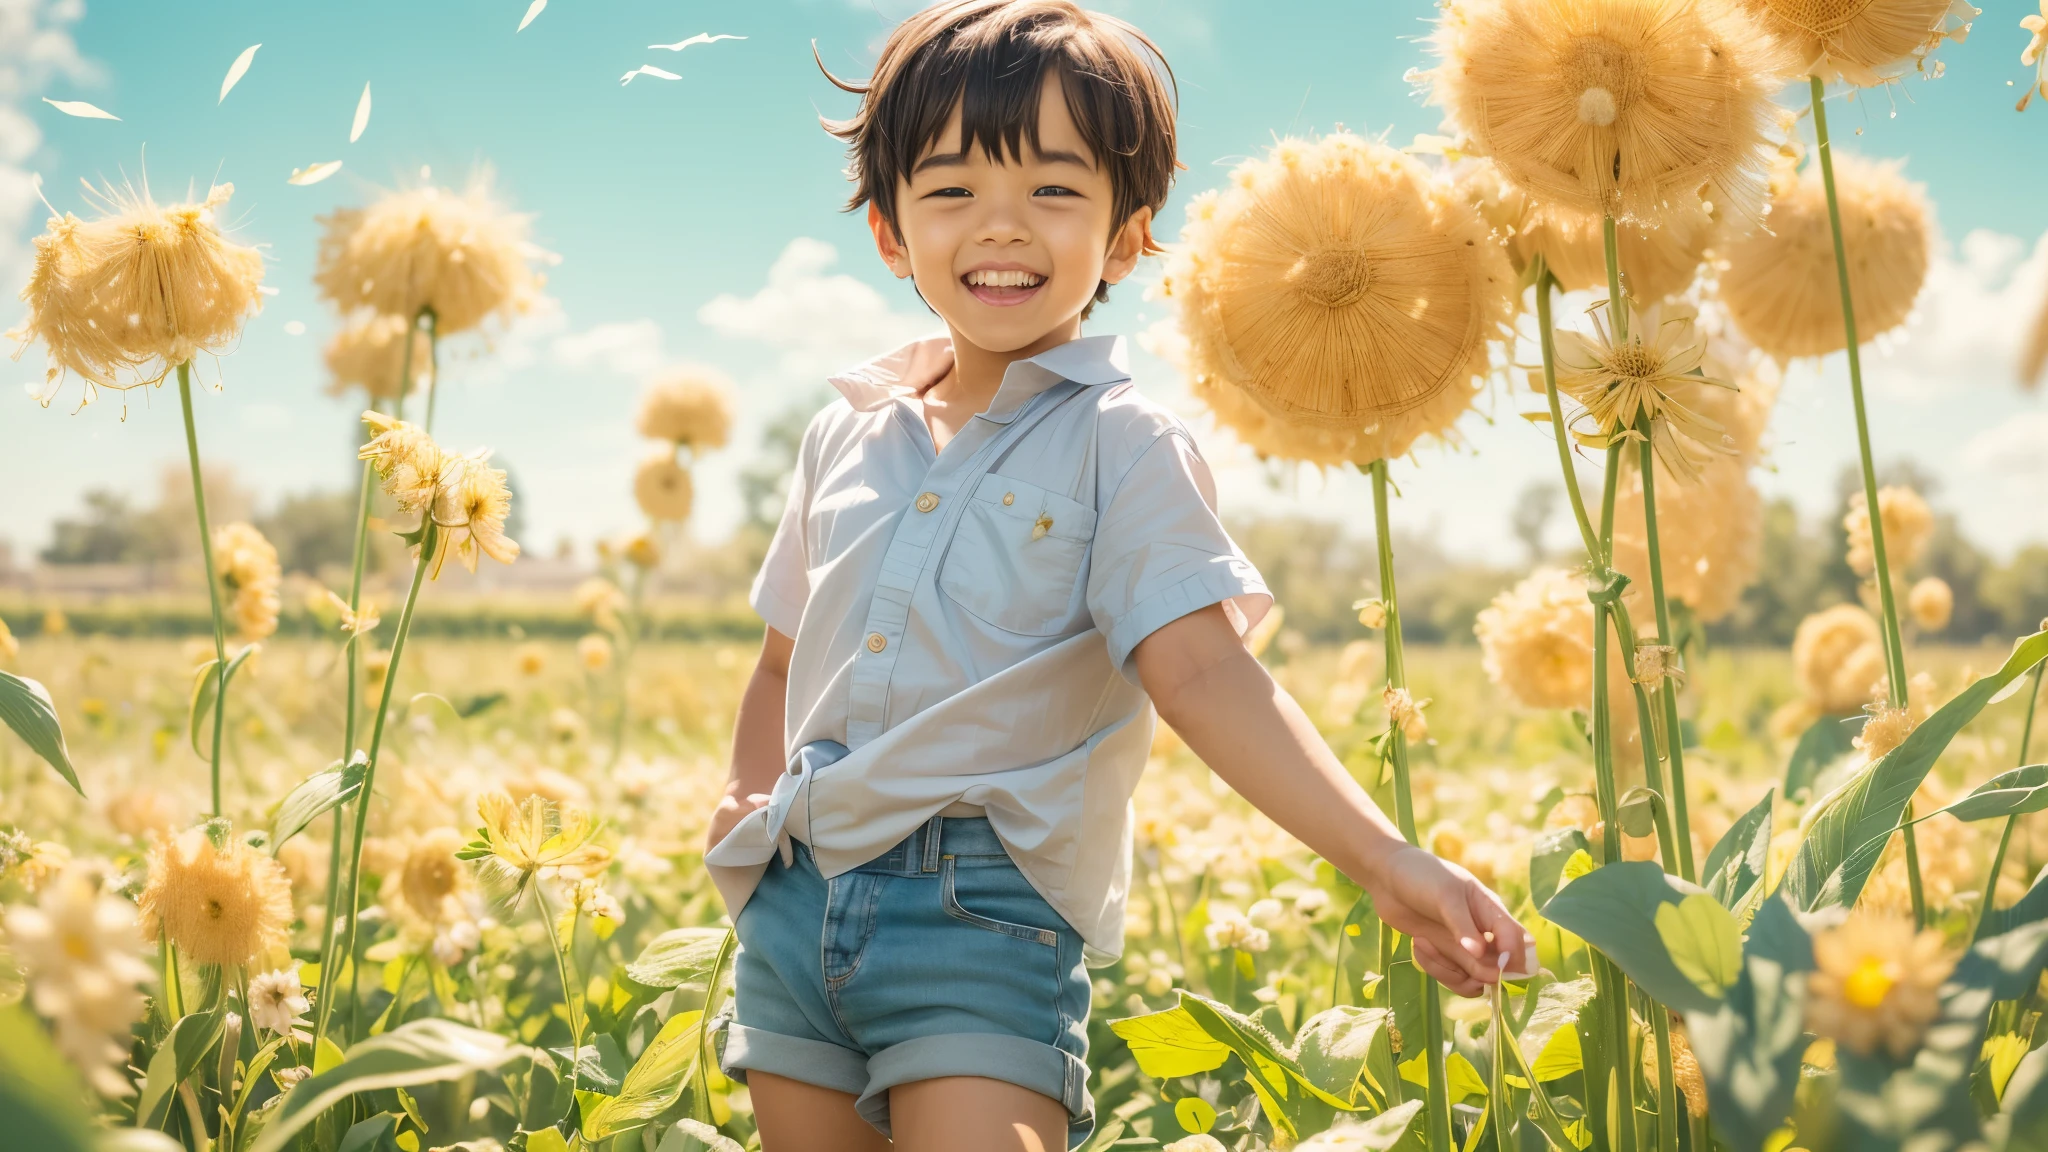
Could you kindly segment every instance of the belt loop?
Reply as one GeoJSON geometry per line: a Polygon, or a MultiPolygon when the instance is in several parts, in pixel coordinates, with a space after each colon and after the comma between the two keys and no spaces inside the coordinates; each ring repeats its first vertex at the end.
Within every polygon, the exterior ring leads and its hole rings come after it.
{"type": "Polygon", "coordinates": [[[924,850],[921,872],[937,872],[940,866],[943,816],[934,815],[923,828],[924,850]]]}

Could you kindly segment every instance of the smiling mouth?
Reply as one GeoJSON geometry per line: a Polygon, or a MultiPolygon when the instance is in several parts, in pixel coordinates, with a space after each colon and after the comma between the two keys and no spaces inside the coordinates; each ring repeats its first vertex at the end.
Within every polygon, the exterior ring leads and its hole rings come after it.
{"type": "Polygon", "coordinates": [[[1028,300],[1048,282],[1048,277],[1037,273],[1019,269],[977,269],[963,275],[960,280],[974,296],[984,303],[996,306],[1012,306],[1028,300]]]}

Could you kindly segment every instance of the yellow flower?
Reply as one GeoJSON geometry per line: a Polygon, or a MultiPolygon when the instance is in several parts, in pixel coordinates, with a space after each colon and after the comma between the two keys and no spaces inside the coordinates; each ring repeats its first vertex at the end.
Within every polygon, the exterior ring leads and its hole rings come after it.
{"type": "Polygon", "coordinates": [[[1469,840],[1463,829],[1453,821],[1443,821],[1432,827],[1424,840],[1430,853],[1453,863],[1464,863],[1469,840]]]}
{"type": "Polygon", "coordinates": [[[376,435],[359,450],[359,458],[370,462],[382,479],[384,491],[395,501],[400,511],[409,514],[424,514],[430,509],[451,461],[447,454],[424,430],[413,424],[371,410],[363,412],[362,419],[376,435]]]}
{"type": "Polygon", "coordinates": [[[1853,747],[1862,753],[1866,762],[1875,762],[1903,743],[1916,725],[1915,718],[1909,709],[1893,707],[1884,703],[1874,703],[1865,706],[1868,716],[1860,732],[1852,741],[1853,747]]]}
{"type": "MultiPolygon", "coordinates": [[[[1947,583],[1938,577],[1930,576],[1919,581],[1912,586],[1907,598],[1909,611],[1916,625],[1924,632],[1939,632],[1946,628],[1951,618],[1954,601],[1953,591],[1947,583]]],[[[1883,493],[1880,492],[1880,506],[1883,507],[1883,493]]]]}
{"type": "Polygon", "coordinates": [[[503,532],[512,506],[505,471],[488,467],[488,452],[478,452],[451,460],[442,475],[442,485],[433,504],[434,521],[443,529],[441,552],[434,565],[436,574],[445,555],[451,550],[469,571],[475,572],[480,554],[509,565],[519,556],[520,545],[503,532]]]}
{"type": "MultiPolygon", "coordinates": [[[[324,351],[324,359],[332,378],[327,391],[330,395],[341,396],[351,387],[361,388],[371,401],[397,399],[401,394],[401,365],[409,319],[403,316],[366,313],[349,322],[331,338],[324,351]]],[[[425,335],[414,336],[410,382],[416,388],[428,382],[432,372],[432,353],[425,335]]]]}
{"type": "Polygon", "coordinates": [[[673,448],[664,448],[649,455],[636,470],[633,487],[635,497],[642,511],[651,519],[657,521],[680,521],[688,517],[693,504],[693,488],[689,472],[674,460],[673,448]]]}
{"type": "Polygon", "coordinates": [[[1390,687],[1383,689],[1382,700],[1391,728],[1398,728],[1410,743],[1420,743],[1428,738],[1428,726],[1423,712],[1430,700],[1416,701],[1407,689],[1390,687]]]}
{"type": "Polygon", "coordinates": [[[1691,407],[1697,394],[1709,388],[1734,389],[1734,384],[1698,375],[1705,356],[1705,341],[1697,331],[1691,310],[1683,306],[1656,306],[1645,312],[1634,312],[1626,339],[1609,332],[1604,307],[1592,311],[1593,336],[1563,329],[1556,333],[1556,380],[1559,391],[1575,400],[1579,408],[1567,416],[1576,436],[1601,448],[1615,439],[1641,439],[1638,423],[1646,421],[1656,457],[1679,478],[1690,481],[1713,455],[1734,455],[1734,446],[1722,427],[1691,407]],[[1582,421],[1590,422],[1590,429],[1576,428],[1582,421]]]}
{"type": "Polygon", "coordinates": [[[1868,703],[1887,672],[1880,627],[1871,614],[1858,605],[1840,604],[1804,618],[1796,630],[1793,646],[1794,677],[1807,701],[1821,714],[1837,716],[1855,713],[1868,703]]]}
{"type": "Polygon", "coordinates": [[[2030,34],[2029,42],[2022,52],[2020,59],[2023,65],[2036,67],[2036,82],[2022,97],[2016,108],[2023,112],[2036,90],[2048,98],[2048,58],[2044,58],[2044,48],[2048,48],[2048,0],[2042,0],[2040,14],[2031,14],[2021,19],[2020,26],[2030,34]]]}
{"type": "MultiPolygon", "coordinates": [[[[1721,247],[1718,294],[1738,328],[1762,351],[1780,360],[1823,355],[1845,348],[1846,340],[1832,231],[1818,163],[1808,164],[1803,174],[1794,172],[1788,159],[1775,172],[1767,226],[1721,247]]],[[[1834,160],[1840,216],[1859,340],[1866,342],[1905,323],[1923,286],[1930,261],[1934,233],[1931,210],[1922,187],[1903,178],[1898,161],[1875,162],[1837,151],[1834,160]]]]}
{"type": "Polygon", "coordinates": [[[592,672],[601,671],[611,663],[613,652],[612,643],[603,634],[591,633],[579,639],[577,647],[579,657],[586,669],[592,672]]]}
{"type": "Polygon", "coordinates": [[[1881,1045],[1896,1059],[1905,1059],[1916,1049],[1925,1030],[1939,1012],[1938,991],[1956,963],[1939,929],[1916,930],[1909,917],[1856,909],[1837,927],[1819,932],[1812,941],[1816,966],[1807,983],[1807,1024],[1810,1031],[1844,1045],[1859,1054],[1872,1055],[1881,1045]]]}
{"type": "Polygon", "coordinates": [[[1556,709],[1586,708],[1592,696],[1592,610],[1583,578],[1561,569],[1539,569],[1499,595],[1476,616],[1475,632],[1480,642],[1486,676],[1526,707],[1556,709]]]}
{"type": "Polygon", "coordinates": [[[457,917],[461,910],[453,903],[466,886],[468,875],[456,855],[465,846],[462,836],[456,829],[443,827],[426,832],[412,841],[399,872],[399,890],[407,911],[428,925],[443,924],[457,917]]]}
{"type": "Polygon", "coordinates": [[[366,599],[361,601],[358,608],[352,610],[346,601],[333,591],[323,589],[327,604],[338,614],[340,629],[354,638],[375,630],[381,622],[381,616],[375,605],[366,599]]]}
{"type": "Polygon", "coordinates": [[[612,581],[599,577],[592,577],[579,584],[573,594],[578,612],[591,616],[599,628],[615,632],[620,626],[618,611],[627,604],[623,593],[612,581]]]}
{"type": "Polygon", "coordinates": [[[1978,10],[1963,0],[1747,0],[1767,31],[1798,54],[1802,72],[1814,73],[1829,81],[1839,79],[1864,88],[1881,84],[1912,68],[1925,69],[1924,58],[1948,38],[1961,42],[1978,10]]]}
{"type": "Polygon", "coordinates": [[[363,664],[368,684],[374,688],[381,685],[389,669],[391,658],[390,650],[373,650],[366,653],[363,658],[363,664]]]}
{"type": "Polygon", "coordinates": [[[546,663],[545,649],[535,643],[529,642],[520,645],[515,654],[515,661],[521,675],[534,676],[543,671],[546,663]]]}
{"type": "Polygon", "coordinates": [[[574,869],[579,877],[599,873],[610,861],[610,850],[598,840],[602,825],[586,810],[562,807],[535,794],[517,802],[501,791],[485,794],[477,804],[482,824],[475,840],[458,854],[462,859],[481,860],[486,874],[522,895],[527,884],[535,878],[549,879],[564,869],[574,869]]]}
{"type": "Polygon", "coordinates": [[[0,618],[0,662],[10,662],[19,655],[19,643],[5,622],[4,618],[0,618]]]}
{"type": "Polygon", "coordinates": [[[244,522],[234,522],[215,530],[213,541],[216,565],[221,580],[232,599],[230,610],[242,639],[252,642],[266,638],[276,630],[281,603],[278,591],[282,577],[276,550],[254,526],[244,522]]]}
{"type": "Polygon", "coordinates": [[[167,938],[188,959],[203,964],[242,967],[284,944],[292,916],[290,880],[275,861],[225,832],[222,846],[217,847],[204,826],[160,842],[150,851],[147,879],[138,904],[149,936],[167,938]]]}
{"type": "Polygon", "coordinates": [[[1772,100],[1789,62],[1734,0],[1453,0],[1445,5],[1433,43],[1442,62],[1429,74],[1434,98],[1476,153],[1490,158],[1508,180],[1542,202],[1583,215],[1610,215],[1646,226],[1706,212],[1746,224],[1760,213],[1772,141],[1782,117],[1772,100]]]}
{"type": "Polygon", "coordinates": [[[549,257],[527,241],[531,218],[507,211],[496,202],[486,181],[479,179],[462,193],[431,187],[393,191],[366,208],[342,209],[325,218],[314,281],[322,294],[346,313],[361,309],[408,319],[430,311],[439,337],[471,329],[493,315],[506,318],[530,308],[539,295],[541,282],[528,263],[549,257]]]}
{"type": "Polygon", "coordinates": [[[95,870],[83,865],[68,868],[41,890],[37,903],[9,908],[1,918],[12,957],[23,969],[30,1005],[53,1025],[57,1049],[83,1072],[95,1090],[109,1096],[126,1096],[134,1090],[123,1072],[131,1044],[130,1027],[141,1017],[145,1002],[141,987],[152,980],[152,968],[139,957],[142,943],[133,906],[104,891],[95,870]]]}
{"type": "MultiPolygon", "coordinates": [[[[1456,167],[1456,183],[1485,218],[1519,273],[1540,253],[1553,276],[1566,290],[1605,292],[1607,284],[1601,217],[1536,204],[1525,192],[1504,180],[1492,161],[1475,157],[1456,167]]],[[[1655,228],[1622,222],[1616,229],[1619,274],[1625,295],[1638,303],[1654,303],[1686,291],[1694,282],[1719,227],[1712,214],[1696,201],[1674,205],[1665,219],[1655,228]]]]}
{"type": "Polygon", "coordinates": [[[628,562],[641,569],[651,569],[659,565],[660,559],[660,548],[653,535],[647,532],[640,532],[628,537],[621,546],[620,553],[628,562]]]}
{"type": "MultiPolygon", "coordinates": [[[[1889,568],[1895,579],[1916,562],[1932,535],[1935,525],[1933,513],[1922,497],[1913,489],[1901,486],[1887,486],[1879,490],[1878,498],[1889,568]]],[[[1871,577],[1875,570],[1875,558],[1866,499],[1859,491],[1851,497],[1851,506],[1843,521],[1849,540],[1847,562],[1860,576],[1871,577]]]]}
{"type": "Polygon", "coordinates": [[[145,188],[98,191],[105,214],[89,223],[72,216],[50,220],[48,233],[38,241],[36,266],[23,296],[30,314],[12,336],[22,344],[41,342],[50,356],[48,381],[55,386],[68,371],[84,378],[88,403],[95,384],[124,389],[159,382],[174,368],[203,352],[218,352],[236,340],[247,317],[261,309],[262,256],[253,248],[228,242],[217,222],[233,192],[233,185],[217,185],[202,202],[159,206],[145,188]]]}
{"type": "Polygon", "coordinates": [[[667,370],[650,381],[642,392],[635,425],[642,436],[690,447],[694,453],[724,447],[728,441],[732,421],[731,382],[722,372],[708,366],[686,365],[667,370]]]}
{"type": "Polygon", "coordinates": [[[1160,342],[1160,351],[1184,369],[1196,394],[1223,424],[1261,455],[1331,464],[1364,463],[1405,454],[1420,437],[1446,435],[1478,394],[1512,311],[1513,273],[1473,207],[1416,160],[1382,144],[1341,133],[1313,142],[1282,140],[1267,156],[1238,166],[1229,188],[1191,201],[1181,243],[1173,248],[1161,290],[1177,307],[1179,336],[1160,342]]]}
{"type": "MultiPolygon", "coordinates": [[[[1659,462],[1656,489],[1661,559],[1667,597],[1690,606],[1703,623],[1727,618],[1761,572],[1764,501],[1751,479],[1749,463],[1739,456],[1718,455],[1708,459],[1692,483],[1682,483],[1659,462]]],[[[1629,577],[1634,589],[1650,588],[1643,486],[1640,467],[1625,464],[1617,492],[1613,542],[1613,567],[1629,577]]]]}

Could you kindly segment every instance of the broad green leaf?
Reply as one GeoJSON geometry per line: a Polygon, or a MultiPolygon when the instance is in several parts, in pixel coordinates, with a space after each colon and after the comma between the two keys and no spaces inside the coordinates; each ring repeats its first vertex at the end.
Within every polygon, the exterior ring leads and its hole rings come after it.
{"type": "Polygon", "coordinates": [[[720,1133],[710,1125],[695,1119],[681,1118],[670,1128],[657,1148],[657,1152],[744,1152],[741,1145],[720,1133]]]}
{"type": "Polygon", "coordinates": [[[1547,984],[1537,994],[1537,1003],[1518,1039],[1521,1056],[1538,1082],[1548,1082],[1581,1070],[1583,1059],[1576,1023],[1582,1011],[1597,993],[1592,976],[1573,980],[1547,984]]]}
{"type": "Polygon", "coordinates": [[[1783,887],[1806,911],[1825,905],[1853,906],[1909,801],[1950,741],[1998,693],[2048,655],[2048,631],[2022,638],[1998,671],[1973,683],[1920,724],[1898,747],[1815,804],[1798,853],[1783,882],[1783,887]]]}
{"type": "Polygon", "coordinates": [[[1688,1036],[1706,1082],[1716,1135],[1737,1152],[1763,1152],[1791,1113],[1800,1081],[1800,1060],[1810,1041],[1804,1029],[1804,974],[1813,968],[1811,941],[1784,898],[1774,895],[1763,900],[1750,928],[1742,973],[1723,1001],[1704,1011],[1686,1012],[1688,1036]]]}
{"type": "Polygon", "coordinates": [[[595,1108],[581,1130],[586,1141],[596,1141],[644,1127],[678,1099],[693,1075],[700,1073],[699,1060],[703,1049],[702,1012],[693,1010],[672,1016],[621,1080],[619,1093],[595,1108]]]}
{"type": "Polygon", "coordinates": [[[2048,763],[2022,767],[1998,775],[1940,811],[1966,822],[2033,813],[2048,808],[2048,763]]]}
{"type": "Polygon", "coordinates": [[[1389,1152],[1408,1134],[1423,1106],[1423,1100],[1416,1099],[1404,1102],[1363,1123],[1339,1125],[1305,1140],[1295,1146],[1297,1152],[1389,1152]]]}
{"type": "Polygon", "coordinates": [[[1798,799],[1802,793],[1810,789],[1817,778],[1853,751],[1853,741],[1858,731],[1857,725],[1838,716],[1825,716],[1813,722],[1801,736],[1788,763],[1783,784],[1783,793],[1790,799],[1798,799]]]}
{"type": "Polygon", "coordinates": [[[82,796],[83,791],[70,760],[52,697],[40,682],[0,671],[0,718],[34,751],[47,762],[82,796]]]}
{"type": "Polygon", "coordinates": [[[1656,931],[1680,972],[1702,992],[1715,999],[1722,999],[1739,976],[1741,957],[1741,939],[1733,916],[1706,892],[1695,892],[1677,903],[1660,904],[1653,915],[1656,931]]]}
{"type": "Polygon", "coordinates": [[[1546,831],[1537,836],[1532,847],[1530,866],[1530,885],[1532,902],[1539,908],[1546,904],[1565,881],[1564,872],[1568,862],[1579,852],[1588,852],[1587,860],[1590,864],[1589,844],[1581,829],[1573,827],[1546,831]]]}
{"type": "Polygon", "coordinates": [[[274,857],[285,842],[300,832],[318,816],[353,798],[361,788],[368,768],[367,753],[357,749],[345,764],[339,761],[301,781],[281,802],[273,819],[270,838],[270,851],[274,857]]]}
{"type": "MultiPolygon", "coordinates": [[[[92,1152],[185,1152],[184,1146],[163,1132],[148,1129],[128,1128],[116,1128],[104,1133],[92,1146],[92,1152]]],[[[251,1121],[252,1117],[244,1120],[245,1125],[251,1121]]]]}
{"type": "Polygon", "coordinates": [[[340,1065],[346,1057],[343,1051],[331,1038],[322,1037],[319,1041],[316,1049],[312,1068],[314,1075],[318,1075],[340,1065]]]}
{"type": "Polygon", "coordinates": [[[1986,1063],[1994,1096],[2002,1101],[2019,1062],[2031,1049],[2028,1037],[2013,1033],[2004,1033],[1984,1041],[1982,1057],[1986,1063]]]}
{"type": "MultiPolygon", "coordinates": [[[[1652,862],[1619,862],[1600,868],[1562,888],[1541,911],[1544,917],[1573,933],[1608,956],[1650,996],[1679,1011],[1711,1011],[1719,999],[1708,994],[1678,966],[1660,929],[1659,910],[1698,895],[1722,917],[1729,915],[1700,889],[1666,873],[1652,862]]],[[[1706,971],[1717,971],[1722,956],[1716,955],[1709,969],[1702,953],[1692,958],[1706,971]]]]}
{"type": "Polygon", "coordinates": [[[639,984],[654,988],[669,989],[706,980],[730,934],[730,930],[717,928],[677,928],[661,934],[648,943],[626,969],[626,975],[639,984]]]}
{"type": "Polygon", "coordinates": [[[1212,1038],[1182,1005],[1162,1011],[1113,1021],[1109,1025],[1113,1033],[1126,1041],[1142,1072],[1155,1079],[1168,1079],[1211,1071],[1223,1065],[1230,1054],[1228,1046],[1212,1038]]]}
{"type": "Polygon", "coordinates": [[[1340,927],[1337,944],[1343,975],[1344,1002],[1360,993],[1367,973],[1378,964],[1381,933],[1385,930],[1379,919],[1370,893],[1362,892],[1350,909],[1340,927]]]}
{"type": "Polygon", "coordinates": [[[570,1146],[566,1138],[562,1136],[559,1130],[552,1127],[545,1127],[527,1134],[526,1152],[570,1152],[570,1146]]]}
{"type": "MultiPolygon", "coordinates": [[[[1449,1103],[1454,1106],[1472,1098],[1483,1100],[1490,1094],[1487,1083],[1467,1057],[1457,1052],[1451,1052],[1445,1059],[1445,1070],[1449,1093],[1449,1103]]],[[[1418,1086],[1426,1087],[1429,1080],[1425,1054],[1415,1056],[1402,1064],[1400,1068],[1401,1079],[1418,1086]]]]}
{"type": "Polygon", "coordinates": [[[1759,888],[1766,875],[1773,820],[1774,791],[1767,791],[1760,801],[1734,823],[1710,851],[1701,873],[1701,886],[1725,907],[1737,914],[1738,923],[1743,919],[1742,911],[1759,888]]]}
{"type": "Polygon", "coordinates": [[[73,1065],[60,1055],[42,1025],[19,1003],[0,1009],[0,1132],[5,1132],[8,1146],[52,1152],[87,1152],[94,1147],[94,1127],[84,1103],[93,1099],[90,1091],[74,1072],[73,1065]]]}
{"type": "Polygon", "coordinates": [[[184,1016],[176,1021],[150,1060],[135,1114],[145,1127],[161,1127],[171,1107],[175,1089],[198,1069],[203,1059],[213,1051],[222,1034],[224,1021],[220,1012],[204,1010],[184,1016]]]}
{"type": "Polygon", "coordinates": [[[1207,1133],[1214,1127],[1217,1117],[1215,1108],[1199,1096],[1187,1096],[1175,1101],[1173,1111],[1176,1121],[1183,1131],[1193,1134],[1207,1133]]]}
{"type": "Polygon", "coordinates": [[[191,745],[195,754],[203,760],[210,759],[210,751],[202,746],[202,739],[211,736],[210,721],[214,707],[216,690],[225,690],[250,656],[260,650],[261,645],[250,643],[228,659],[224,676],[216,678],[215,671],[219,660],[208,660],[197,669],[191,698],[188,728],[191,745]]]}
{"type": "Polygon", "coordinates": [[[344,1134],[336,1148],[336,1152],[374,1152],[385,1144],[396,1132],[399,1115],[391,1112],[383,1112],[353,1124],[344,1134]]]}
{"type": "Polygon", "coordinates": [[[407,1022],[388,1032],[357,1043],[336,1066],[298,1083],[287,1095],[276,1116],[255,1143],[250,1152],[278,1152],[307,1124],[338,1102],[356,1093],[450,1081],[473,1073],[494,1070],[521,1059],[532,1060],[537,1053],[498,1035],[436,1017],[407,1022]]]}
{"type": "Polygon", "coordinates": [[[1304,1023],[1298,1033],[1292,1053],[1306,1079],[1324,1093],[1351,1105],[1354,1100],[1354,1090],[1374,1042],[1391,1018],[1391,1010],[1338,1006],[1318,1014],[1304,1023]]]}
{"type": "Polygon", "coordinates": [[[2048,918],[2048,868],[2044,868],[2024,895],[2011,906],[1986,910],[1976,936],[1980,939],[2003,934],[2016,928],[2048,918]]]}
{"type": "Polygon", "coordinates": [[[1988,1122],[1987,1129],[1995,1148],[2016,1152],[2021,1150],[2048,1147],[2048,1049],[2037,1049],[2021,1058],[2007,1083],[2001,1102],[2001,1113],[1988,1122]]]}

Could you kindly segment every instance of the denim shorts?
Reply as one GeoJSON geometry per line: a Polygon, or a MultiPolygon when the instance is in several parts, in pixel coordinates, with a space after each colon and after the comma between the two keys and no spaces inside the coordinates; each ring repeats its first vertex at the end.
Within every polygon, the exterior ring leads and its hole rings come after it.
{"type": "Polygon", "coordinates": [[[727,1025],[720,1067],[738,1081],[753,1069],[855,1095],[858,1115],[889,1136],[889,1090],[897,1085],[944,1076],[979,1076],[1016,1084],[1062,1102],[1069,1117],[1068,1148],[1079,1146],[1093,1130],[1093,1101],[1087,1090],[1087,1019],[1091,993],[1079,936],[1021,874],[985,818],[935,817],[889,851],[849,872],[825,880],[806,846],[797,841],[792,866],[775,857],[737,920],[734,1017],[727,1025]]]}

